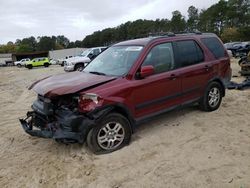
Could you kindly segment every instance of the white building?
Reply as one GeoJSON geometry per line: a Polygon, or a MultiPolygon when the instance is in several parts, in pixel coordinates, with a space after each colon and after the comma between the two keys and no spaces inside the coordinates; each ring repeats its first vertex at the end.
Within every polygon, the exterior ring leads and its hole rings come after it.
{"type": "Polygon", "coordinates": [[[63,59],[67,56],[76,56],[81,54],[86,48],[69,48],[71,49],[67,49],[57,50],[49,51],[49,58],[54,59],[63,59]]]}
{"type": "Polygon", "coordinates": [[[6,65],[14,63],[13,62],[12,58],[12,54],[8,53],[9,54],[0,54],[0,65],[6,65]]]}

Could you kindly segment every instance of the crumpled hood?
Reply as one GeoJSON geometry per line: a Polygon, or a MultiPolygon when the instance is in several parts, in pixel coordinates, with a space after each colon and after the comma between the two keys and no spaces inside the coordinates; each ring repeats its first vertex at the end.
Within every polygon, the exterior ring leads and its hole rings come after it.
{"type": "Polygon", "coordinates": [[[106,76],[98,75],[82,72],[72,72],[68,73],[65,73],[52,76],[42,79],[32,84],[29,89],[32,89],[39,94],[43,96],[52,97],[60,95],[62,95],[74,93],[87,88],[106,83],[115,79],[117,78],[113,77],[110,77],[106,76]]]}

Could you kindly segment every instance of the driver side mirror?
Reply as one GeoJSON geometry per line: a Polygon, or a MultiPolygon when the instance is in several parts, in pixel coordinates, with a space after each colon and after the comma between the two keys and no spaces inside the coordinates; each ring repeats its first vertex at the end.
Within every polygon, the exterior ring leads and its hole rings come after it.
{"type": "Polygon", "coordinates": [[[151,65],[146,65],[148,66],[143,66],[141,67],[140,76],[142,78],[144,78],[154,74],[154,67],[151,65]]]}

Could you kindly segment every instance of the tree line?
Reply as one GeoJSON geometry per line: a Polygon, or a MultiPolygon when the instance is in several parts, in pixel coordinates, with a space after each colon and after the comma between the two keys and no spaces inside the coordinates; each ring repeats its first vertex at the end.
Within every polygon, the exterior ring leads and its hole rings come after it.
{"type": "Polygon", "coordinates": [[[69,39],[62,35],[49,37],[47,36],[37,37],[39,38],[32,37],[21,39],[23,40],[17,39],[16,42],[9,42],[5,45],[0,46],[0,53],[19,52],[23,52],[44,51],[68,48],[77,47],[107,46],[120,41],[137,38],[148,36],[149,33],[172,32],[176,33],[181,32],[191,32],[193,31],[210,32],[216,33],[224,42],[235,41],[250,41],[250,0],[221,0],[207,9],[200,10],[194,6],[190,6],[187,11],[188,15],[186,19],[178,10],[172,12],[172,18],[168,19],[144,20],[140,19],[133,22],[129,21],[114,28],[107,28],[100,31],[97,31],[87,36],[82,40],[78,40],[74,42],[70,42],[69,39]]]}

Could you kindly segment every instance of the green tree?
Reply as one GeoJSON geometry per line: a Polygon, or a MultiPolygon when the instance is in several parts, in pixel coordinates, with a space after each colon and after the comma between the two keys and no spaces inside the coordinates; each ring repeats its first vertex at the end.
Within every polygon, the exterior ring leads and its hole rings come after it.
{"type": "Polygon", "coordinates": [[[83,47],[83,45],[82,41],[78,40],[77,39],[74,43],[74,47],[83,47]]]}
{"type": "Polygon", "coordinates": [[[198,22],[199,18],[198,9],[193,6],[190,6],[188,9],[188,15],[187,26],[188,30],[193,31],[197,29],[198,29],[198,22]]]}
{"type": "Polygon", "coordinates": [[[67,39],[64,35],[60,35],[56,37],[56,43],[60,46],[64,47],[62,48],[67,48],[70,42],[68,38],[67,39]]]}
{"type": "Polygon", "coordinates": [[[37,46],[37,50],[40,51],[44,51],[55,50],[56,48],[56,37],[54,36],[50,37],[46,36],[41,36],[43,37],[38,37],[39,42],[38,42],[37,46]]]}
{"type": "Polygon", "coordinates": [[[184,18],[180,12],[181,11],[175,10],[177,11],[172,12],[171,25],[171,30],[174,32],[184,32],[182,31],[186,30],[186,22],[184,18]]]}
{"type": "Polygon", "coordinates": [[[21,44],[17,46],[16,51],[17,52],[32,52],[33,50],[31,46],[27,44],[21,44]]]}
{"type": "Polygon", "coordinates": [[[250,1],[248,0],[229,0],[228,2],[228,6],[226,12],[227,12],[228,20],[227,18],[228,26],[233,27],[233,26],[238,27],[244,27],[249,26],[250,22],[250,1]]]}
{"type": "Polygon", "coordinates": [[[18,45],[20,48],[20,50],[18,47],[18,51],[20,51],[21,48],[22,53],[23,52],[29,52],[36,51],[37,46],[37,42],[35,38],[36,37],[30,36],[32,37],[22,39],[19,43],[18,45]],[[23,51],[26,50],[28,51],[23,51]]]}
{"type": "Polygon", "coordinates": [[[0,45],[0,53],[14,53],[16,50],[16,46],[13,44],[10,43],[6,45],[0,45]]]}
{"type": "Polygon", "coordinates": [[[225,28],[222,33],[221,36],[221,40],[222,38],[223,42],[227,42],[238,41],[240,40],[240,34],[237,28],[235,27],[231,28],[225,28]]]}

